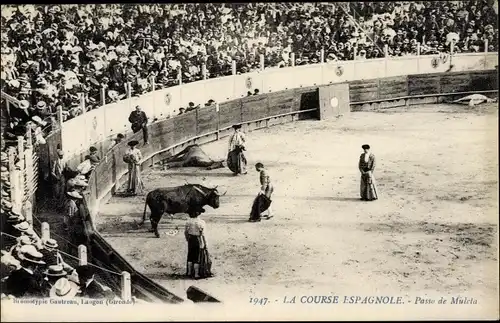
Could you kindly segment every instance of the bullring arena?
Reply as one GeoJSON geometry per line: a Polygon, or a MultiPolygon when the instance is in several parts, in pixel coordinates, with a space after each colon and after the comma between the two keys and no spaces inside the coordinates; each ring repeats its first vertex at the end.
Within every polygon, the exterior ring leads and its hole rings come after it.
{"type": "MultiPolygon", "coordinates": [[[[207,280],[193,281],[184,279],[186,246],[183,233],[184,215],[177,214],[172,221],[165,215],[160,223],[161,239],[148,232],[149,221],[141,229],[136,224],[142,216],[145,197],[114,197],[100,208],[97,227],[105,239],[137,269],[180,296],[191,283],[228,302],[248,302],[250,297],[281,297],[285,295],[330,294],[375,293],[379,295],[460,295],[484,300],[497,298],[496,264],[497,258],[497,154],[497,109],[494,103],[471,108],[463,105],[433,104],[353,113],[347,118],[325,121],[306,120],[272,127],[248,133],[248,164],[263,162],[271,172],[275,188],[273,207],[275,218],[259,223],[248,223],[251,202],[258,190],[258,174],[251,167],[247,175],[234,177],[228,169],[207,170],[196,168],[164,169],[158,164],[143,174],[148,191],[158,187],[182,185],[187,182],[219,187],[227,191],[218,210],[208,208],[202,217],[207,223],[207,240],[216,276],[207,280]],[[375,171],[380,197],[377,202],[359,202],[359,172],[357,164],[362,144],[369,142],[379,162],[375,171]]],[[[214,159],[227,154],[227,139],[201,146],[214,159]]]]}
{"type": "MultiPolygon", "coordinates": [[[[2,19],[9,32],[2,32],[1,122],[3,131],[0,187],[2,231],[1,284],[2,320],[27,320],[26,312],[36,320],[67,321],[84,318],[119,320],[306,319],[498,319],[498,56],[497,1],[473,2],[420,2],[215,4],[56,6],[2,6],[2,19]],[[252,204],[259,191],[269,192],[253,165],[263,162],[273,184],[272,207],[274,217],[257,222],[249,221],[252,204]],[[378,195],[376,200],[361,199],[359,162],[364,144],[369,144],[377,161],[374,173],[378,195]],[[223,167],[166,167],[165,160],[194,144],[223,167]],[[235,159],[228,160],[228,145],[236,153],[241,147],[228,139],[240,127],[246,136],[247,175],[233,176],[235,159]],[[158,238],[149,230],[151,209],[145,205],[146,195],[157,188],[169,188],[149,199],[168,209],[160,221],[158,238]],[[207,193],[173,189],[185,184],[198,184],[212,190],[207,193]],[[203,207],[205,225],[187,217],[203,207]],[[80,315],[74,306],[64,313],[59,305],[68,299],[84,313],[80,315]],[[427,31],[403,20],[416,18],[418,26],[440,26],[427,31]],[[140,177],[146,188],[135,195],[140,177]],[[207,259],[212,259],[212,277],[206,269],[207,259]],[[207,248],[201,247],[200,230],[206,238],[207,248]],[[50,302],[54,309],[32,305],[50,302]],[[187,242],[185,228],[193,229],[187,242]],[[140,226],[144,210],[148,221],[140,226]]],[[[371,176],[363,176],[365,184],[371,183],[371,176]]]]}

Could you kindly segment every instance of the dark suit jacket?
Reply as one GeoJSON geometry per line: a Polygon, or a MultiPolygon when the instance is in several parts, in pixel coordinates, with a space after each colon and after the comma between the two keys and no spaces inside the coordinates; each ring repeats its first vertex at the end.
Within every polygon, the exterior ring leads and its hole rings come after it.
{"type": "Polygon", "coordinates": [[[11,294],[16,297],[44,297],[44,292],[43,279],[40,274],[36,273],[35,274],[31,274],[24,269],[22,268],[12,272],[6,282],[5,281],[6,294],[11,294]]]}
{"type": "Polygon", "coordinates": [[[147,122],[147,117],[144,111],[138,111],[140,112],[134,111],[130,114],[128,121],[134,125],[139,125],[141,126],[147,122]]]}
{"type": "Polygon", "coordinates": [[[105,290],[103,286],[99,283],[94,280],[87,286],[81,286],[81,294],[78,296],[95,299],[99,299],[104,298],[113,299],[115,295],[114,294],[113,292],[109,290],[105,290]]]}

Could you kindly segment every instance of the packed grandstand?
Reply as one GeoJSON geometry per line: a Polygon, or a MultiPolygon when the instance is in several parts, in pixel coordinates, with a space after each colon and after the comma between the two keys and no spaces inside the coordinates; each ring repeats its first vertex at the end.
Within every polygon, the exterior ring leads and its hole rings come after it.
{"type": "MultiPolygon", "coordinates": [[[[381,58],[386,55],[395,56],[494,51],[498,50],[497,2],[491,1],[413,1],[408,2],[290,3],[162,4],[144,5],[122,4],[98,5],[2,5],[1,56],[2,122],[3,133],[1,164],[3,231],[9,234],[5,241],[12,241],[2,247],[3,280],[7,273],[20,268],[22,263],[45,263],[39,287],[41,296],[49,296],[51,286],[41,284],[49,277],[69,277],[61,288],[69,288],[72,277],[79,273],[64,262],[60,254],[55,258],[56,241],[43,242],[10,202],[9,159],[5,148],[17,145],[17,137],[31,130],[34,142],[43,143],[43,135],[49,133],[61,106],[64,121],[82,114],[82,99],[86,110],[95,109],[102,105],[101,93],[105,94],[104,102],[113,102],[125,98],[129,90],[134,97],[153,90],[152,78],[157,89],[209,78],[214,78],[232,74],[234,61],[238,75],[260,70],[263,56],[265,69],[347,60],[381,58]],[[19,103],[6,111],[6,100],[19,103]]],[[[26,295],[21,289],[4,293],[20,297],[26,295]]],[[[81,275],[91,275],[92,269],[79,269],[81,275]]]]}

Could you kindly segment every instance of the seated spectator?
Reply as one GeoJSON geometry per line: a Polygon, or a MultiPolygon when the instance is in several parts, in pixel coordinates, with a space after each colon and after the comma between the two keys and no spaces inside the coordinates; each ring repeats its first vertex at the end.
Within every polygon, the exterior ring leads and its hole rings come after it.
{"type": "Polygon", "coordinates": [[[43,255],[37,251],[35,247],[31,245],[26,245],[21,248],[19,256],[21,267],[20,269],[13,271],[5,282],[5,290],[7,294],[11,294],[15,297],[44,297],[43,279],[38,272],[38,267],[45,264],[42,260],[43,255]]]}
{"type": "Polygon", "coordinates": [[[184,114],[186,109],[182,107],[181,108],[180,106],[178,115],[180,115],[184,114]]]}
{"type": "Polygon", "coordinates": [[[254,95],[259,95],[260,94],[259,91],[260,93],[259,89],[254,89],[254,91],[253,95],[256,96],[254,95]]]}
{"type": "Polygon", "coordinates": [[[79,286],[75,283],[69,280],[65,277],[61,277],[53,284],[48,293],[50,298],[57,299],[72,299],[78,296],[80,291],[79,286]]]}
{"type": "Polygon", "coordinates": [[[45,277],[44,278],[44,296],[46,297],[50,297],[52,296],[50,292],[55,290],[54,286],[56,285],[57,281],[61,279],[61,278],[65,278],[68,274],[64,269],[62,265],[54,264],[56,265],[51,265],[47,266],[47,268],[43,273],[45,277]]]}
{"type": "Polygon", "coordinates": [[[56,240],[52,239],[47,239],[49,240],[43,241],[43,247],[39,250],[43,255],[43,260],[47,267],[55,265],[60,265],[66,272],[71,273],[74,269],[66,263],[64,261],[61,255],[58,250],[58,244],[56,240]]]}
{"type": "Polygon", "coordinates": [[[63,220],[64,230],[69,231],[73,228],[70,227],[71,223],[78,213],[79,211],[77,200],[78,202],[84,198],[76,191],[75,190],[67,192],[66,206],[65,207],[66,210],[64,214],[63,220]]]}

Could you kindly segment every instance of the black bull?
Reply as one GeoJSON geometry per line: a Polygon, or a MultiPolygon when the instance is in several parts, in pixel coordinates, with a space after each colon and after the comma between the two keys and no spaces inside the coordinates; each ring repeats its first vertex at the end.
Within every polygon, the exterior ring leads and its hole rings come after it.
{"type": "Polygon", "coordinates": [[[219,199],[220,195],[217,190],[217,187],[213,188],[208,188],[198,184],[187,184],[182,186],[155,189],[147,194],[142,220],[139,225],[144,224],[146,217],[146,206],[149,206],[151,212],[150,219],[152,227],[151,231],[155,233],[156,237],[160,237],[158,230],[158,225],[164,213],[171,215],[178,213],[204,212],[203,206],[207,205],[215,209],[219,208],[219,199]]]}

